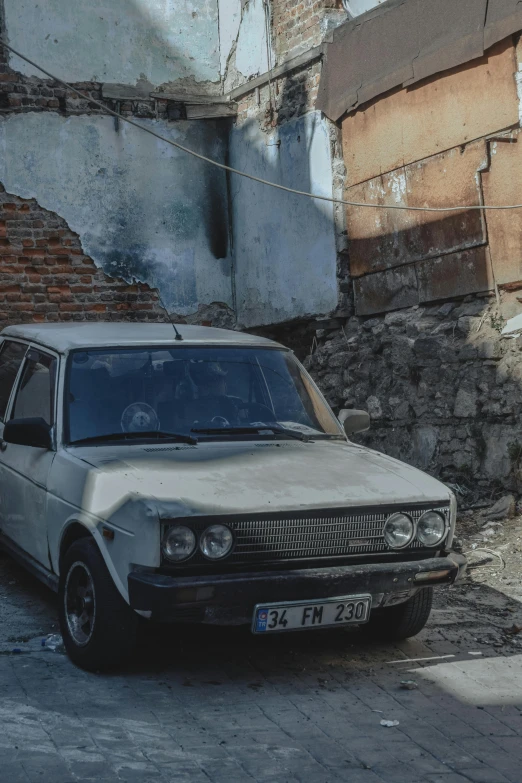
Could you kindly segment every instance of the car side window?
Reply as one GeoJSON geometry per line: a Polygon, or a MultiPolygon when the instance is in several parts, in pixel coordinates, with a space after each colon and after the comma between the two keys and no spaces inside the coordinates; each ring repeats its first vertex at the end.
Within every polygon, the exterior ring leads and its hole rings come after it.
{"type": "Polygon", "coordinates": [[[5,415],[11,392],[21,365],[28,347],[26,344],[6,340],[2,345],[0,349],[0,421],[4,421],[5,415]]]}
{"type": "Polygon", "coordinates": [[[54,357],[31,348],[28,353],[21,380],[18,388],[12,413],[12,418],[23,418],[40,417],[44,419],[47,424],[52,425],[54,408],[53,403],[57,360],[54,357]]]}

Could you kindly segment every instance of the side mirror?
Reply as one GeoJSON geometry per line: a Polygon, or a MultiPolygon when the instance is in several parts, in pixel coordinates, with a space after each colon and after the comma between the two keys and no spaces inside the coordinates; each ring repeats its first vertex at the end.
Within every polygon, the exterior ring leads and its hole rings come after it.
{"type": "Polygon", "coordinates": [[[340,411],[338,418],[343,427],[347,436],[360,432],[367,431],[370,427],[371,422],[369,414],[365,411],[359,410],[344,409],[340,411]]]}
{"type": "Polygon", "coordinates": [[[6,423],[2,436],[4,442],[50,450],[52,447],[51,428],[42,417],[35,417],[33,418],[27,418],[13,419],[6,423]]]}

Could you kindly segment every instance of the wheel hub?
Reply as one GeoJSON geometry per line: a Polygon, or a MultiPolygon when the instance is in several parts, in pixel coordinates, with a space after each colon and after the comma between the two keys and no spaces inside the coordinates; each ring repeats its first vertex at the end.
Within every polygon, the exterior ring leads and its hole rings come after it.
{"type": "Polygon", "coordinates": [[[81,561],[77,561],[69,569],[66,580],[64,594],[65,614],[68,628],[71,638],[77,646],[85,646],[91,640],[94,629],[96,617],[96,604],[94,586],[92,575],[86,564],[81,561]]]}

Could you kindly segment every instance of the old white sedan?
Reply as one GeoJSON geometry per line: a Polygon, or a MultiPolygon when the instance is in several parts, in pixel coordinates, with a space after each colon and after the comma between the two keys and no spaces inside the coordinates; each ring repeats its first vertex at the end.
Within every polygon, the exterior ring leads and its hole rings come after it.
{"type": "Polygon", "coordinates": [[[139,619],[249,625],[256,634],[359,625],[375,636],[397,639],[416,634],[429,618],[433,585],[455,581],[465,568],[465,558],[451,551],[456,512],[454,496],[444,485],[411,467],[349,441],[350,434],[370,426],[366,412],[342,410],[339,421],[292,352],[271,341],[231,331],[180,325],[178,338],[170,325],[95,324],[17,326],[5,329],[0,338],[0,544],[59,594],[59,619],[66,648],[73,662],[91,671],[118,665],[132,650],[139,619]]]}

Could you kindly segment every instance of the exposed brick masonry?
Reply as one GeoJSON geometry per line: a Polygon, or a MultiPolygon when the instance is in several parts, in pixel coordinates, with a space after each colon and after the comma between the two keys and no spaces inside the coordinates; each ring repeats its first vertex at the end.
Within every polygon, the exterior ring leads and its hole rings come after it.
{"type": "Polygon", "coordinates": [[[154,321],[165,319],[165,314],[158,303],[157,294],[146,285],[137,283],[131,285],[121,280],[110,278],[94,265],[93,260],[84,254],[77,234],[70,230],[66,222],[55,214],[41,208],[35,200],[25,200],[7,193],[0,184],[0,329],[11,323],[30,322],[105,320],[125,320],[154,321]]]}
{"type": "Polygon", "coordinates": [[[321,23],[329,12],[334,12],[342,8],[341,0],[272,0],[272,25],[274,46],[278,60],[287,58],[297,51],[309,49],[321,42],[323,35],[321,23]]]}
{"type": "Polygon", "coordinates": [[[143,100],[125,101],[117,104],[102,97],[102,84],[97,82],[82,82],[71,85],[86,95],[85,100],[53,80],[25,76],[11,69],[6,63],[3,47],[0,47],[0,115],[39,111],[61,112],[65,115],[92,114],[104,114],[103,110],[88,100],[91,98],[106,104],[109,108],[116,109],[121,115],[169,120],[168,111],[169,102],[161,99],[147,101],[143,100]]]}
{"type": "Polygon", "coordinates": [[[259,106],[257,96],[254,91],[244,96],[238,103],[238,115],[237,122],[239,126],[253,117],[262,122],[265,129],[278,125],[304,114],[314,109],[320,77],[321,62],[317,61],[311,65],[293,71],[278,79],[272,81],[272,95],[273,109],[271,108],[269,84],[262,87],[259,92],[259,106]]]}

